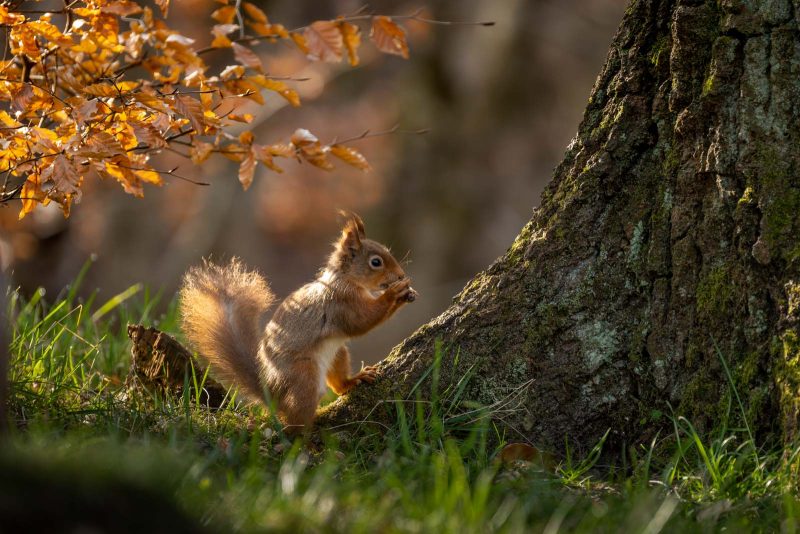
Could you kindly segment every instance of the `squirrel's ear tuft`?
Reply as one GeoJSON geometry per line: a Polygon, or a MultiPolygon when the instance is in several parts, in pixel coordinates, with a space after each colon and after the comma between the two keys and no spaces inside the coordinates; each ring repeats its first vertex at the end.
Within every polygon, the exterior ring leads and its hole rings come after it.
{"type": "Polygon", "coordinates": [[[348,253],[352,258],[361,249],[362,245],[361,240],[365,237],[363,231],[363,222],[360,228],[358,223],[351,217],[345,224],[337,244],[340,251],[348,253]]]}
{"type": "Polygon", "coordinates": [[[363,221],[360,216],[354,213],[343,210],[339,210],[339,214],[345,219],[345,226],[344,230],[347,230],[348,227],[352,227],[356,232],[358,236],[362,240],[366,238],[365,229],[363,221]]]}

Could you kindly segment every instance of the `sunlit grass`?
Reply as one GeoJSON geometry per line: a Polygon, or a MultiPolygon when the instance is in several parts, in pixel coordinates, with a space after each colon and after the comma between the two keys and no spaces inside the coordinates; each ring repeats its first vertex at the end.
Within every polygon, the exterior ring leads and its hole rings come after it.
{"type": "MultiPolygon", "coordinates": [[[[688,420],[674,414],[672,430],[628,453],[624,470],[600,465],[605,437],[584,457],[575,457],[567,440],[567,453],[553,469],[534,463],[501,464],[496,458],[505,441],[492,424],[493,407],[478,406],[464,398],[473,370],[465,367],[461,381],[446,389],[439,386],[439,366],[444,350],[438,347],[435,363],[415,386],[409,401],[389,400],[397,416],[394,425],[385,428],[366,424],[326,435],[322,441],[305,446],[287,441],[272,418],[261,409],[239,406],[231,393],[221,409],[209,410],[198,395],[208,376],[196,369],[188,369],[182,395],[160,395],[127,385],[128,352],[127,323],[144,323],[177,334],[177,320],[174,302],[161,313],[160,297],[137,285],[107,300],[77,297],[83,271],[74,284],[48,303],[40,292],[28,300],[13,292],[9,300],[13,330],[10,373],[12,433],[0,460],[6,466],[32,465],[50,475],[53,483],[76,484],[85,477],[84,487],[108,478],[151,488],[158,498],[174,501],[189,517],[213,530],[339,532],[438,532],[607,531],[611,532],[710,531],[793,531],[800,512],[797,485],[800,446],[783,450],[763,450],[754,441],[749,429],[724,429],[702,436],[688,420]]],[[[0,481],[0,496],[20,491],[18,478],[13,488],[0,481]]]]}

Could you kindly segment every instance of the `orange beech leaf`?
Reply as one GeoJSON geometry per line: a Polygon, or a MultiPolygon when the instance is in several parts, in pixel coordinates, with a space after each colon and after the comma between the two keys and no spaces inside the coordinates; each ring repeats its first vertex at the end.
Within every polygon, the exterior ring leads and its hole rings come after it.
{"type": "Polygon", "coordinates": [[[78,193],[81,177],[70,160],[65,155],[57,155],[54,160],[53,163],[42,172],[42,181],[52,180],[54,189],[58,192],[68,194],[78,193]]]}
{"type": "Polygon", "coordinates": [[[236,10],[234,6],[225,6],[219,8],[212,13],[212,18],[222,24],[228,24],[232,23],[236,15],[236,10]]]}
{"type": "MultiPolygon", "coordinates": [[[[258,35],[264,37],[287,38],[291,37],[289,33],[282,24],[267,24],[256,22],[249,22],[248,20],[247,25],[253,29],[258,35]]],[[[298,33],[293,35],[299,35],[298,33]]]]}
{"type": "Polygon", "coordinates": [[[23,84],[16,89],[13,93],[12,104],[17,110],[24,112],[30,108],[31,103],[34,99],[35,95],[32,87],[27,84],[23,84]]]}
{"type": "Polygon", "coordinates": [[[239,25],[235,24],[220,24],[213,26],[212,33],[215,37],[210,46],[216,48],[223,48],[230,47],[232,43],[227,35],[239,29],[239,25]]]}
{"type": "Polygon", "coordinates": [[[132,95],[131,95],[133,99],[153,110],[166,114],[170,113],[170,109],[163,99],[151,94],[143,92],[138,92],[132,95]]]}
{"type": "Polygon", "coordinates": [[[291,39],[302,53],[307,55],[310,51],[308,44],[305,39],[304,35],[296,32],[291,32],[289,35],[291,39]]]}
{"type": "Polygon", "coordinates": [[[254,136],[252,132],[248,130],[243,132],[239,135],[239,142],[243,144],[244,145],[250,145],[252,144],[254,140],[254,136]]]}
{"type": "Polygon", "coordinates": [[[175,106],[178,111],[184,118],[188,119],[196,134],[201,134],[205,133],[205,129],[206,123],[204,119],[204,111],[200,101],[185,95],[177,95],[175,98],[175,106]]]}
{"type": "Polygon", "coordinates": [[[276,144],[266,147],[269,151],[271,155],[278,157],[291,158],[296,156],[296,148],[291,144],[276,144]]]}
{"type": "Polygon", "coordinates": [[[249,17],[258,23],[267,24],[268,20],[266,14],[259,8],[255,5],[249,2],[243,2],[242,7],[243,5],[244,10],[249,17]]]}
{"type": "Polygon", "coordinates": [[[334,165],[326,158],[326,148],[322,146],[318,139],[306,129],[297,129],[293,134],[291,138],[291,142],[298,150],[301,157],[313,165],[330,171],[334,165]]]}
{"type": "Polygon", "coordinates": [[[16,13],[9,12],[8,7],[4,5],[0,5],[0,24],[11,26],[12,25],[24,23],[26,19],[24,15],[16,13]]]}
{"type": "Polygon", "coordinates": [[[233,42],[232,46],[236,60],[248,67],[261,72],[263,71],[263,65],[260,58],[249,48],[238,43],[233,42]]]}
{"type": "Polygon", "coordinates": [[[57,27],[49,22],[42,20],[35,21],[29,21],[25,25],[38,35],[60,46],[71,46],[73,42],[72,38],[63,34],[57,27]]]}
{"type": "Polygon", "coordinates": [[[228,159],[235,162],[241,162],[248,151],[247,147],[243,147],[238,144],[232,143],[222,147],[218,152],[228,159]]]}
{"type": "Polygon", "coordinates": [[[393,21],[390,17],[382,16],[376,16],[372,18],[372,24],[370,37],[377,48],[382,52],[401,56],[407,60],[409,56],[409,51],[406,39],[406,33],[404,29],[393,21]]]}
{"type": "Polygon", "coordinates": [[[310,59],[331,62],[341,62],[344,45],[342,35],[336,23],[332,21],[315,21],[305,29],[303,34],[308,50],[307,54],[310,59]]]}
{"type": "Polygon", "coordinates": [[[83,157],[101,160],[111,157],[118,154],[123,154],[124,150],[116,138],[103,130],[94,133],[85,140],[85,144],[77,149],[77,154],[83,157]]]}
{"type": "Polygon", "coordinates": [[[360,28],[353,24],[343,20],[337,22],[338,27],[342,35],[344,45],[347,51],[349,63],[352,66],[358,66],[359,60],[357,50],[361,43],[360,28]]]}
{"type": "Polygon", "coordinates": [[[364,171],[369,171],[371,168],[367,160],[360,152],[353,148],[343,145],[334,144],[330,146],[330,153],[350,165],[364,171]]]}
{"type": "Polygon", "coordinates": [[[140,143],[152,148],[162,148],[167,145],[167,144],[160,132],[152,124],[135,121],[137,122],[130,122],[135,136],[140,143]]]}
{"type": "Polygon", "coordinates": [[[113,86],[106,83],[98,83],[91,85],[89,85],[83,88],[83,92],[96,97],[115,97],[119,96],[119,91],[113,86]]]}
{"type": "Polygon", "coordinates": [[[284,170],[274,163],[273,154],[269,147],[257,144],[253,144],[251,148],[252,152],[258,161],[265,165],[268,168],[281,174],[284,170]]]}
{"type": "Polygon", "coordinates": [[[27,214],[32,212],[38,203],[46,204],[47,200],[46,196],[41,187],[41,179],[36,173],[30,173],[23,185],[20,195],[22,202],[22,208],[19,214],[19,219],[24,218],[27,214]]]}
{"type": "Polygon", "coordinates": [[[196,165],[203,163],[209,156],[214,148],[213,144],[197,140],[195,140],[190,149],[190,155],[192,162],[196,165]]]}
{"type": "Polygon", "coordinates": [[[144,165],[143,168],[138,169],[134,169],[133,172],[137,177],[146,182],[157,186],[163,185],[163,180],[161,176],[158,172],[146,165],[144,165]]]}
{"type": "Polygon", "coordinates": [[[161,12],[163,17],[165,18],[168,16],[168,12],[170,3],[170,0],[155,0],[156,5],[158,6],[161,12]]]}
{"type": "Polygon", "coordinates": [[[279,94],[284,98],[294,107],[299,107],[301,104],[299,94],[295,90],[288,87],[283,81],[271,79],[261,75],[257,75],[249,78],[254,82],[266,89],[277,92],[279,94]]]}
{"type": "Polygon", "coordinates": [[[246,113],[241,115],[235,114],[228,114],[227,118],[235,121],[249,124],[253,121],[254,117],[252,114],[246,113]]]}
{"type": "Polygon", "coordinates": [[[142,7],[135,2],[124,0],[111,2],[100,8],[101,12],[121,16],[128,16],[142,12],[142,7]]]}
{"type": "Polygon", "coordinates": [[[256,164],[255,156],[251,150],[245,156],[240,165],[238,175],[239,180],[244,190],[248,189],[252,183],[254,175],[256,164]]]}
{"type": "Polygon", "coordinates": [[[0,110],[0,120],[6,127],[13,128],[17,128],[23,125],[17,121],[12,117],[4,110],[0,110]]]}

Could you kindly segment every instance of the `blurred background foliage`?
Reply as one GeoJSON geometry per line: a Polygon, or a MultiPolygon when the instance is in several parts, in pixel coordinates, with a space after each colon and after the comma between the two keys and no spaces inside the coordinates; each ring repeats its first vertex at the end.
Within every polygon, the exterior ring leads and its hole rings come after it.
{"type": "MultiPolygon", "coordinates": [[[[244,193],[237,179],[237,165],[217,155],[199,167],[168,151],[153,160],[164,168],[180,165],[181,174],[212,183],[208,188],[168,178],[162,189],[148,188],[142,201],[120,192],[118,184],[88,180],[82,201],[66,221],[56,205],[38,209],[20,223],[17,206],[0,208],[0,262],[27,295],[40,286],[54,294],[71,281],[89,256],[97,256],[82,288],[110,296],[138,282],[172,295],[185,269],[209,254],[220,259],[235,255],[265,273],[280,296],[313,278],[338,230],[337,208],[361,213],[370,236],[391,246],[396,256],[409,259],[408,271],[422,297],[379,330],[354,343],[354,361],[375,362],[416,327],[443,310],[465,282],[504,251],[526,221],[578,126],[591,88],[627,2],[623,0],[449,0],[426,3],[424,16],[449,21],[496,21],[494,27],[436,26],[406,22],[412,58],[407,61],[363,47],[358,68],[309,62],[291,46],[264,44],[256,47],[271,74],[310,78],[294,84],[304,101],[300,109],[287,108],[281,96],[269,95],[265,106],[246,105],[256,120],[248,126],[262,143],[286,141],[296,127],[308,128],[324,142],[397,126],[402,130],[430,129],[426,135],[397,133],[355,142],[374,168],[367,174],[340,164],[332,173],[290,161],[281,175],[259,167],[252,189],[244,193]]],[[[348,0],[321,3],[308,0],[254,2],[274,21],[293,29],[311,21],[359,11],[364,3],[348,0]]],[[[185,0],[172,3],[169,21],[177,29],[201,43],[209,39],[213,1],[185,0]]],[[[419,3],[373,1],[368,10],[384,15],[407,14],[421,7],[419,3]]]]}

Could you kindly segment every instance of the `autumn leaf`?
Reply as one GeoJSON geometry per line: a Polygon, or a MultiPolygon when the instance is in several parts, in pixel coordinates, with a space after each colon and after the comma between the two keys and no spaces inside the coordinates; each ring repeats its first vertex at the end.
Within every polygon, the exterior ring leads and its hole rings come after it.
{"type": "Polygon", "coordinates": [[[247,15],[256,22],[264,24],[268,24],[268,20],[266,14],[259,8],[255,5],[249,2],[243,2],[242,5],[247,15]]]}
{"type": "Polygon", "coordinates": [[[223,6],[213,12],[211,16],[215,20],[222,24],[228,24],[232,23],[236,15],[236,10],[234,6],[223,6]]]}
{"type": "Polygon", "coordinates": [[[289,35],[291,39],[302,53],[308,55],[310,51],[308,44],[303,34],[296,32],[291,32],[289,35]]]}
{"type": "Polygon", "coordinates": [[[168,12],[170,3],[170,0],[155,0],[156,5],[158,6],[161,12],[163,17],[165,18],[168,16],[168,12]]]}
{"type": "Polygon", "coordinates": [[[234,42],[232,46],[236,60],[240,62],[241,64],[258,71],[263,72],[263,65],[259,57],[249,48],[234,42]]]}
{"type": "Polygon", "coordinates": [[[238,175],[239,180],[244,190],[248,189],[252,183],[256,164],[255,156],[251,150],[243,159],[240,165],[238,175]]]}
{"type": "Polygon", "coordinates": [[[0,110],[0,121],[8,128],[17,128],[23,125],[9,115],[5,110],[0,110]]]}
{"type": "Polygon", "coordinates": [[[65,155],[57,155],[54,160],[53,163],[42,172],[42,181],[52,180],[54,189],[60,193],[71,194],[78,193],[81,177],[70,160],[65,155]]]}
{"type": "Polygon", "coordinates": [[[274,155],[270,147],[257,144],[252,144],[251,150],[257,160],[263,164],[268,168],[281,174],[284,170],[274,163],[274,155]]]}
{"type": "Polygon", "coordinates": [[[305,129],[297,129],[291,137],[291,142],[297,149],[302,158],[313,165],[326,170],[330,170],[334,168],[326,156],[326,150],[315,136],[305,129]]]}
{"type": "Polygon", "coordinates": [[[392,21],[390,17],[382,16],[376,16],[372,18],[372,25],[370,37],[378,50],[390,54],[398,55],[406,59],[409,57],[409,51],[407,43],[405,30],[400,26],[392,21]]]}
{"type": "Polygon", "coordinates": [[[239,25],[235,24],[220,24],[213,26],[212,33],[215,37],[211,44],[211,47],[218,48],[222,48],[231,47],[232,43],[227,35],[239,29],[239,25]]]}
{"type": "Polygon", "coordinates": [[[343,145],[335,144],[330,146],[330,153],[346,163],[363,171],[369,171],[371,168],[365,157],[360,152],[353,148],[343,145]]]}
{"type": "Polygon", "coordinates": [[[316,21],[307,27],[303,34],[308,51],[307,54],[310,59],[331,62],[340,62],[342,58],[343,46],[343,41],[342,34],[339,30],[338,25],[332,21],[316,21]]]}
{"type": "Polygon", "coordinates": [[[92,96],[105,98],[108,97],[115,97],[119,96],[118,90],[113,86],[106,83],[98,83],[87,86],[83,88],[83,92],[92,96]]]}
{"type": "Polygon", "coordinates": [[[101,12],[121,16],[128,16],[140,13],[142,12],[142,7],[135,2],[124,0],[111,2],[100,8],[101,12]]]}
{"type": "Polygon", "coordinates": [[[41,187],[41,179],[36,173],[30,173],[27,178],[21,189],[20,196],[22,203],[22,208],[18,216],[19,219],[24,218],[27,214],[32,212],[38,203],[47,204],[47,198],[41,187]]]}
{"type": "Polygon", "coordinates": [[[135,122],[131,122],[131,125],[134,131],[134,134],[139,142],[149,148],[162,148],[167,145],[167,144],[160,132],[150,123],[135,122]]]}
{"type": "MultiPolygon", "coordinates": [[[[293,106],[300,106],[299,93],[286,82],[264,74],[265,66],[255,44],[289,38],[310,59],[339,63],[346,53],[350,65],[357,66],[361,35],[359,26],[343,18],[315,21],[299,32],[288,32],[282,24],[273,24],[255,1],[216,0],[221,5],[213,12],[212,45],[198,47],[195,40],[167,24],[158,14],[166,16],[170,2],[166,0],[143,3],[136,0],[97,0],[90,2],[67,2],[59,14],[70,22],[66,27],[50,13],[26,9],[18,2],[0,2],[0,25],[6,27],[9,57],[0,62],[0,171],[5,174],[11,196],[23,200],[21,218],[38,204],[58,203],[67,215],[90,171],[119,182],[126,192],[141,197],[144,184],[160,185],[165,177],[150,162],[150,158],[169,147],[200,165],[216,152],[239,164],[239,178],[244,188],[251,186],[258,163],[279,173],[278,158],[292,158],[325,169],[332,169],[331,155],[361,170],[370,169],[362,153],[343,145],[325,146],[307,130],[298,129],[289,143],[259,144],[252,132],[230,132],[235,122],[252,123],[256,114],[239,108],[244,98],[263,105],[268,91],[276,93],[293,106]],[[218,70],[215,59],[207,65],[205,53],[214,48],[232,48],[235,62],[218,70]],[[242,24],[257,37],[245,43],[231,35],[244,30],[242,24]]],[[[372,37],[381,50],[406,56],[405,32],[387,17],[374,17],[372,37]]]]}
{"type": "Polygon", "coordinates": [[[288,87],[283,81],[271,79],[261,75],[257,75],[249,78],[252,80],[263,88],[276,92],[284,98],[294,107],[299,107],[301,103],[299,95],[296,91],[288,87]]]}
{"type": "Polygon", "coordinates": [[[12,103],[17,110],[24,112],[30,108],[30,105],[34,98],[33,88],[27,84],[23,84],[13,92],[12,103]]]}
{"type": "Polygon", "coordinates": [[[200,101],[185,95],[177,95],[175,98],[175,104],[178,111],[181,115],[188,119],[196,134],[203,134],[205,131],[205,127],[204,112],[200,101]]]}
{"type": "Polygon", "coordinates": [[[190,149],[190,155],[192,162],[196,165],[200,164],[207,160],[212,151],[215,146],[211,143],[204,142],[202,141],[196,140],[190,149]]]}
{"type": "Polygon", "coordinates": [[[353,24],[343,20],[337,22],[338,27],[342,35],[344,45],[348,55],[349,64],[352,66],[358,66],[359,60],[357,50],[361,43],[360,28],[353,24]]]}

